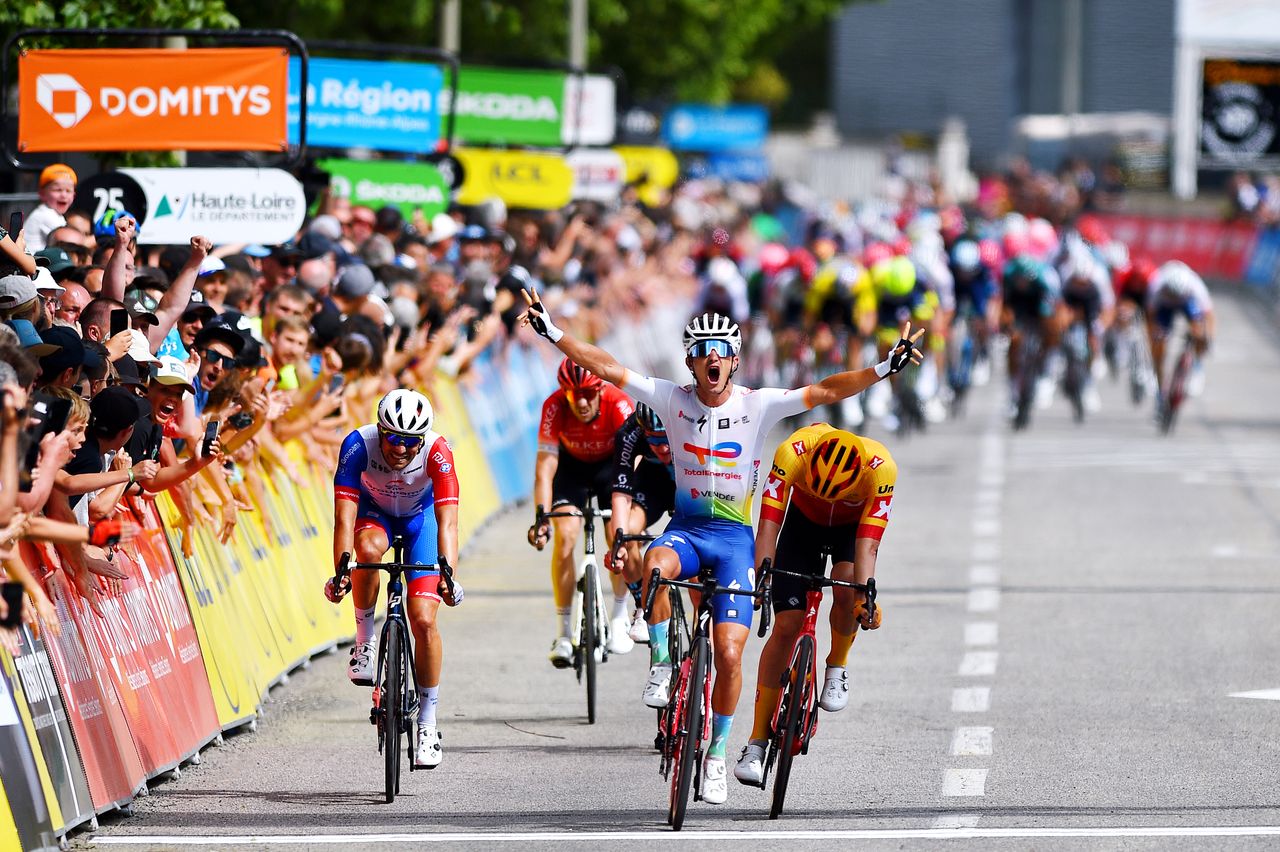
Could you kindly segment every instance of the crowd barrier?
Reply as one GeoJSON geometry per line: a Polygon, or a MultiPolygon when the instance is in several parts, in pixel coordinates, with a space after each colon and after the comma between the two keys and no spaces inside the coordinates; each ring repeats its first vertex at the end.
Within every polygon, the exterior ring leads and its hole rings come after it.
{"type": "Polygon", "coordinates": [[[1158,264],[1173,259],[1182,260],[1204,277],[1239,281],[1250,266],[1259,246],[1259,232],[1256,226],[1247,222],[1226,222],[1221,220],[1110,214],[1100,216],[1111,236],[1129,246],[1131,256],[1146,255],[1158,264]]]}
{"type": "MultiPolygon", "coordinates": [[[[332,568],[332,473],[301,463],[299,483],[277,469],[270,474],[253,512],[242,512],[230,543],[223,545],[212,531],[197,524],[187,527],[170,497],[126,500],[123,510],[144,530],[138,540],[118,549],[114,557],[128,576],[118,594],[100,597],[101,617],[68,585],[56,547],[22,542],[21,557],[44,584],[56,608],[59,636],[42,622],[35,633],[24,627],[17,656],[0,651],[0,849],[57,850],[60,836],[110,810],[127,806],[152,779],[177,771],[224,731],[255,722],[267,691],[316,655],[349,638],[353,625],[349,602],[331,606],[320,591],[332,568]]],[[[555,354],[547,346],[512,344],[497,352],[487,352],[457,381],[439,377],[431,389],[439,431],[452,441],[461,488],[460,535],[464,544],[494,512],[530,494],[540,403],[554,384],[555,354]]]]}

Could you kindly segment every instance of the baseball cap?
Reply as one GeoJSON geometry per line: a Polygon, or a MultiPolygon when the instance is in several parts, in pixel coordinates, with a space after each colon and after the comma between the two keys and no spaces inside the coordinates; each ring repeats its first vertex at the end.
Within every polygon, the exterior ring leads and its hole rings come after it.
{"type": "Polygon", "coordinates": [[[37,273],[34,279],[34,284],[37,291],[54,291],[59,293],[65,292],[65,288],[58,284],[48,269],[42,266],[37,268],[37,273]]]}
{"type": "Polygon", "coordinates": [[[146,382],[142,380],[138,363],[129,355],[125,355],[114,362],[117,374],[117,380],[120,385],[131,386],[144,386],[146,382]]]}
{"type": "Polygon", "coordinates": [[[73,270],[76,266],[65,249],[51,246],[40,250],[34,255],[38,262],[42,259],[46,261],[48,271],[54,276],[55,280],[60,280],[63,274],[73,270]]]}
{"type": "Polygon", "coordinates": [[[331,241],[337,241],[341,239],[342,235],[342,226],[339,220],[335,216],[328,214],[323,214],[316,217],[311,223],[308,229],[309,233],[317,233],[327,238],[331,241]]]}
{"type": "Polygon", "coordinates": [[[291,243],[284,243],[270,248],[269,256],[278,260],[286,258],[300,259],[304,256],[302,250],[297,246],[291,243]]]}
{"type": "Polygon", "coordinates": [[[82,366],[94,368],[102,365],[101,355],[85,347],[82,340],[75,330],[66,326],[53,326],[41,332],[40,336],[44,343],[59,346],[59,350],[40,358],[41,374],[46,377],[55,376],[69,368],[82,366]]]}
{"type": "Polygon", "coordinates": [[[262,344],[249,334],[242,334],[243,348],[236,356],[236,366],[244,368],[254,368],[266,366],[268,362],[263,352],[262,344]]]}
{"type": "Polygon", "coordinates": [[[343,268],[338,277],[334,287],[335,294],[345,298],[359,298],[368,295],[375,287],[375,278],[369,267],[362,264],[352,264],[343,268]]]}
{"type": "Polygon", "coordinates": [[[434,215],[431,220],[429,232],[427,238],[428,244],[435,244],[449,239],[457,235],[459,228],[457,221],[452,216],[442,212],[434,215]]]}
{"type": "Polygon", "coordinates": [[[215,321],[206,325],[196,336],[194,343],[195,347],[202,348],[215,341],[224,343],[232,350],[233,354],[238,355],[244,347],[244,337],[232,327],[220,321],[215,321]]]}
{"type": "Polygon", "coordinates": [[[31,277],[21,273],[14,273],[0,278],[0,307],[10,307],[23,304],[37,298],[35,283],[31,277]]]}
{"type": "Polygon", "coordinates": [[[151,349],[147,336],[140,329],[131,329],[130,346],[126,355],[139,363],[151,362],[157,360],[151,349]]]}
{"type": "Polygon", "coordinates": [[[39,188],[44,188],[47,184],[57,180],[65,179],[70,181],[74,185],[78,183],[78,179],[74,170],[66,164],[58,163],[47,166],[41,173],[39,183],[39,188]]]}
{"type": "Polygon", "coordinates": [[[241,251],[243,254],[251,257],[260,258],[268,257],[272,254],[272,250],[260,244],[248,244],[241,251]]]}
{"type": "Polygon", "coordinates": [[[137,423],[143,414],[138,398],[130,389],[120,386],[106,387],[94,396],[90,403],[91,416],[90,429],[98,435],[115,435],[124,429],[137,423]]]}
{"type": "Polygon", "coordinates": [[[139,288],[134,288],[127,291],[124,295],[123,303],[130,314],[134,319],[141,319],[155,325],[160,321],[154,312],[158,306],[158,300],[139,288]]]}
{"type": "Polygon", "coordinates": [[[308,232],[299,240],[298,249],[304,259],[313,259],[321,257],[336,250],[332,240],[323,233],[314,230],[308,232]]]}
{"type": "Polygon", "coordinates": [[[183,321],[188,322],[195,318],[198,313],[206,323],[218,314],[216,310],[206,301],[204,295],[197,290],[193,290],[188,304],[181,315],[183,321]]]}
{"type": "Polygon", "coordinates": [[[185,362],[173,356],[165,356],[160,358],[155,377],[155,381],[161,384],[182,386],[187,392],[194,393],[194,387],[191,383],[187,373],[185,362]]]}
{"type": "Polygon", "coordinates": [[[6,325],[17,335],[20,346],[33,356],[39,358],[55,353],[61,348],[59,345],[45,342],[29,320],[21,319],[6,320],[6,325]]]}
{"type": "Polygon", "coordinates": [[[488,231],[483,225],[475,224],[469,224],[462,228],[458,233],[459,239],[463,241],[481,241],[488,239],[488,231]]]}
{"type": "Polygon", "coordinates": [[[220,272],[226,271],[226,265],[222,259],[211,255],[205,257],[201,263],[197,274],[202,277],[220,272]]]}

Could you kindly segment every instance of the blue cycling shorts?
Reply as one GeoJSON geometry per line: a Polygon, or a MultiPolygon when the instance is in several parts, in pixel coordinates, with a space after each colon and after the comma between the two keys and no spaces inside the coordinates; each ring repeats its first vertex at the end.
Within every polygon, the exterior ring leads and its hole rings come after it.
{"type": "Polygon", "coordinates": [[[416,514],[405,517],[398,517],[387,514],[374,504],[367,496],[362,494],[359,501],[355,529],[358,535],[360,530],[372,527],[379,527],[385,532],[389,544],[397,536],[404,537],[406,544],[406,560],[410,563],[426,566],[431,566],[430,570],[412,570],[407,572],[407,578],[410,584],[423,578],[438,577],[438,529],[433,507],[428,506],[416,514]]]}
{"type": "Polygon", "coordinates": [[[717,595],[712,606],[714,623],[737,623],[749,628],[752,622],[755,579],[754,537],[750,527],[731,520],[699,518],[674,518],[650,547],[668,547],[677,553],[681,568],[679,579],[687,580],[698,575],[703,568],[714,573],[717,583],[725,587],[745,590],[743,595],[717,595]]]}
{"type": "Polygon", "coordinates": [[[1204,318],[1205,312],[1198,300],[1194,298],[1189,298],[1179,305],[1157,305],[1153,318],[1154,323],[1160,331],[1166,333],[1170,330],[1177,315],[1181,314],[1186,317],[1188,322],[1197,322],[1204,318]]]}

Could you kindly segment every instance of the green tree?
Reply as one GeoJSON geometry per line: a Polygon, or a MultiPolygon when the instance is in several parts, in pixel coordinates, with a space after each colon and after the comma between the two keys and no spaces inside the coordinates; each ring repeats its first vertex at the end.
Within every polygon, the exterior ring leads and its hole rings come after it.
{"type": "Polygon", "coordinates": [[[223,0],[74,0],[51,2],[47,0],[17,0],[0,4],[0,32],[11,32],[20,28],[43,27],[87,28],[206,28],[229,29],[239,25],[235,17],[229,13],[223,0]]]}

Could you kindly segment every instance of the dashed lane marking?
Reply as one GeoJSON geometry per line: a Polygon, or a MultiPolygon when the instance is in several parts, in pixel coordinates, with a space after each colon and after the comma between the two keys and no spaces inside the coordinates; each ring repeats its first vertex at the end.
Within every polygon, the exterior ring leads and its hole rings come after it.
{"type": "Polygon", "coordinates": [[[990,726],[958,727],[953,735],[950,753],[954,756],[988,756],[992,754],[994,728],[990,726]]]}
{"type": "Polygon", "coordinates": [[[953,690],[951,708],[953,712],[979,713],[988,711],[990,704],[990,687],[967,687],[953,690]]]}
{"type": "Polygon", "coordinates": [[[949,768],[945,772],[942,795],[952,797],[985,796],[985,787],[988,770],[984,768],[949,768]]]}

